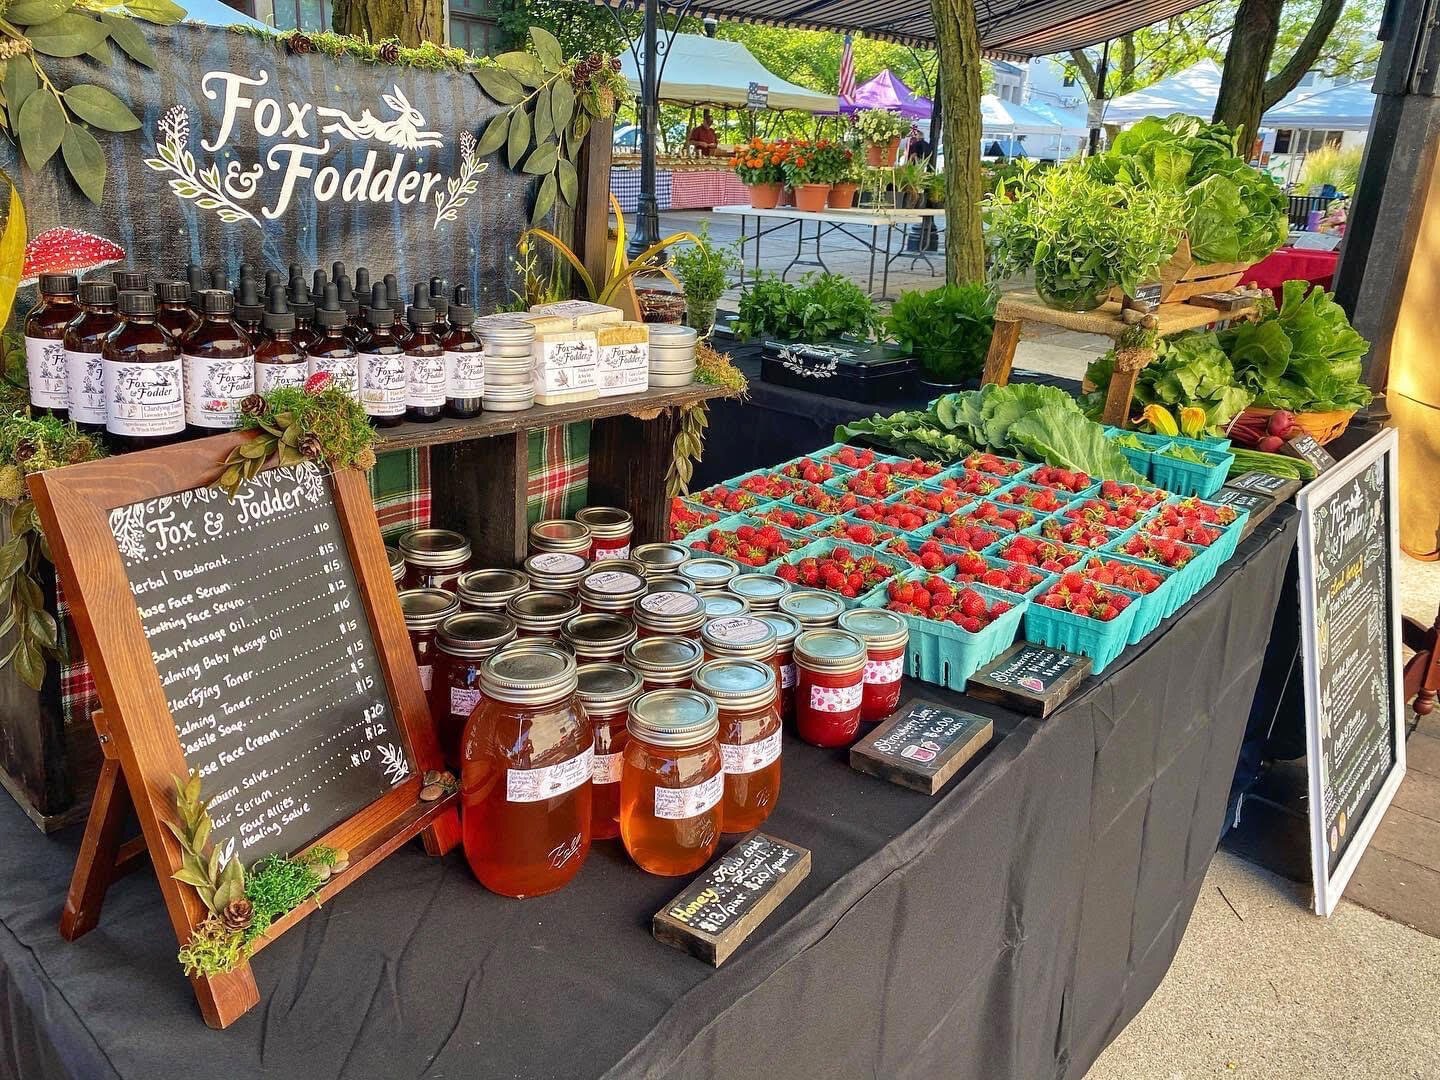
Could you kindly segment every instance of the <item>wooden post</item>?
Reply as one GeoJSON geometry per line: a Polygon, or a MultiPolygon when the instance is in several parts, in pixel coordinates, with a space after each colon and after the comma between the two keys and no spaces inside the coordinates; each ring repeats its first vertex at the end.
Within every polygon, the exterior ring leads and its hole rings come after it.
{"type": "Polygon", "coordinates": [[[1022,325],[1021,321],[996,317],[990,345],[986,356],[981,384],[1007,385],[1009,380],[1022,325]]]}
{"type": "Polygon", "coordinates": [[[608,263],[609,205],[613,118],[595,119],[581,150],[577,165],[579,194],[574,211],[575,219],[573,249],[598,287],[606,280],[608,263]]]}
{"type": "Polygon", "coordinates": [[[1140,371],[1154,359],[1155,354],[1153,350],[1141,348],[1126,349],[1117,347],[1115,362],[1102,415],[1102,422],[1115,427],[1123,428],[1128,426],[1130,406],[1140,371]]]}
{"type": "Polygon", "coordinates": [[[595,421],[591,434],[589,490],[591,504],[627,507],[634,517],[634,542],[638,544],[668,540],[669,501],[665,493],[665,477],[672,459],[674,442],[680,427],[680,409],[669,408],[653,418],[619,416],[595,421]]]}
{"type": "Polygon", "coordinates": [[[526,556],[529,435],[525,430],[469,441],[432,447],[432,521],[437,527],[452,528],[471,538],[474,565],[515,566],[526,556]]]}

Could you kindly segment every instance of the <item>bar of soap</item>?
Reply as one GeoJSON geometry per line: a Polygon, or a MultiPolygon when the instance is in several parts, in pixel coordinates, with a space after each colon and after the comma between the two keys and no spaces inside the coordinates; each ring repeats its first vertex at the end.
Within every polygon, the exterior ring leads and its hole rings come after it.
{"type": "Polygon", "coordinates": [[[604,325],[620,323],[625,317],[620,309],[583,300],[568,300],[554,303],[534,306],[530,310],[530,315],[565,319],[570,329],[594,329],[604,325]]]}

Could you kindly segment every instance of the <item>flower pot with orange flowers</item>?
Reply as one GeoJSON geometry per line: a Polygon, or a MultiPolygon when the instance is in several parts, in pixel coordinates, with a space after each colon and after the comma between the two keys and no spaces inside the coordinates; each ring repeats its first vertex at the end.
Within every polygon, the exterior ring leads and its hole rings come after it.
{"type": "Polygon", "coordinates": [[[782,186],[785,180],[783,165],[787,146],[786,142],[768,142],[756,138],[741,146],[735,153],[734,170],[739,178],[749,189],[752,209],[770,209],[776,207],[780,199],[782,186]]]}
{"type": "Polygon", "coordinates": [[[830,191],[830,182],[825,175],[825,160],[820,145],[806,141],[791,142],[782,164],[786,182],[793,189],[796,209],[806,212],[817,212],[825,209],[830,191]]]}

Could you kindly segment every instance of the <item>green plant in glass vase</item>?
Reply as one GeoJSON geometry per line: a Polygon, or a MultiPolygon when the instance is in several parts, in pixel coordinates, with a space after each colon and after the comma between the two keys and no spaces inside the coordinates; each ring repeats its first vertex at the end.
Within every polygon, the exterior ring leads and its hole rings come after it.
{"type": "Polygon", "coordinates": [[[710,240],[707,223],[701,226],[698,237],[694,242],[677,246],[670,254],[670,270],[681,283],[686,303],[686,322],[705,338],[713,331],[718,301],[729,284],[730,276],[739,269],[739,255],[735,244],[721,245],[710,240]]]}
{"type": "Polygon", "coordinates": [[[936,384],[954,385],[981,375],[994,326],[995,296],[993,289],[979,283],[945,285],[928,291],[906,291],[895,301],[885,322],[885,330],[897,343],[909,349],[927,380],[936,384]]]}

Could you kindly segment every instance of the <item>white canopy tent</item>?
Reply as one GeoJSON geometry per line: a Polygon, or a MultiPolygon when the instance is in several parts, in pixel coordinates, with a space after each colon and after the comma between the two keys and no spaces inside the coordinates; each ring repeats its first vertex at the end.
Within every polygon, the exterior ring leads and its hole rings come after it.
{"type": "Polygon", "coordinates": [[[1166,116],[1177,112],[1209,120],[1213,114],[1221,83],[1221,69],[1211,59],[1205,59],[1192,66],[1140,90],[1106,100],[1103,116],[1103,123],[1125,126],[1151,115],[1166,116]]]}
{"type": "Polygon", "coordinates": [[[1319,129],[1349,131],[1368,131],[1375,107],[1375,97],[1372,90],[1372,80],[1364,80],[1336,86],[1304,95],[1290,95],[1264,114],[1262,122],[1265,126],[1280,129],[1319,129]]]}
{"type": "Polygon", "coordinates": [[[1025,106],[1000,99],[991,93],[981,97],[982,133],[989,138],[1013,135],[1044,136],[1060,135],[1063,129],[1060,123],[1025,106]]]}
{"type": "MultiPolygon", "coordinates": [[[[791,109],[814,113],[837,113],[839,104],[836,95],[819,93],[791,83],[768,71],[742,43],[678,33],[665,58],[659,93],[661,102],[685,105],[746,106],[749,85],[753,82],[768,88],[767,107],[778,110],[791,109]]],[[[627,50],[622,56],[622,71],[633,92],[639,93],[640,81],[635,59],[627,50]]]]}

